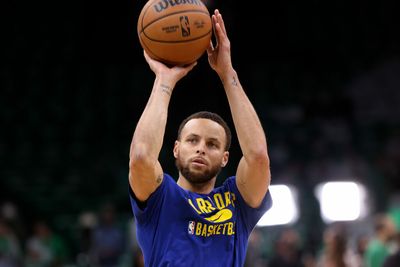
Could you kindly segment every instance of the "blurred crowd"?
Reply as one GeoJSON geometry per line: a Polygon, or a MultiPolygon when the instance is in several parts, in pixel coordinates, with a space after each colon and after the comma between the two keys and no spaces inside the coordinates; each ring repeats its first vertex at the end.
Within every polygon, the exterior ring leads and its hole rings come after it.
{"type": "Polygon", "coordinates": [[[118,220],[115,208],[111,203],[104,204],[98,212],[83,212],[77,219],[77,227],[72,227],[74,232],[68,235],[57,232],[56,228],[44,219],[36,219],[32,222],[23,222],[19,216],[17,207],[13,203],[7,202],[2,207],[2,213],[0,219],[0,267],[30,267],[93,266],[102,267],[143,266],[143,261],[141,253],[137,246],[134,230],[134,222],[130,220],[124,221],[118,220]]]}
{"type": "MultiPolygon", "coordinates": [[[[47,221],[43,219],[37,219],[30,223],[23,221],[19,215],[17,206],[9,201],[1,205],[0,228],[0,267],[121,267],[144,266],[143,257],[135,236],[135,223],[131,215],[131,219],[123,218],[112,203],[106,203],[96,212],[83,212],[76,218],[77,225],[70,237],[60,233],[47,221]]],[[[336,222],[324,225],[320,243],[312,249],[308,243],[310,238],[302,235],[300,230],[294,225],[262,227],[256,227],[250,236],[248,251],[245,267],[396,267],[400,266],[400,210],[394,209],[387,212],[373,214],[367,225],[371,226],[371,231],[353,231],[351,222],[336,222]]]]}
{"type": "Polygon", "coordinates": [[[338,222],[327,225],[324,229],[320,246],[315,251],[305,250],[306,245],[299,232],[295,228],[289,227],[285,227],[279,230],[277,237],[273,241],[270,251],[266,251],[267,246],[263,245],[262,239],[270,230],[263,233],[258,227],[251,235],[246,267],[343,267],[389,267],[400,266],[399,258],[400,252],[400,236],[399,219],[398,214],[382,213],[374,214],[374,219],[371,223],[372,231],[354,235],[356,234],[351,233],[349,225],[344,222],[338,222]]]}

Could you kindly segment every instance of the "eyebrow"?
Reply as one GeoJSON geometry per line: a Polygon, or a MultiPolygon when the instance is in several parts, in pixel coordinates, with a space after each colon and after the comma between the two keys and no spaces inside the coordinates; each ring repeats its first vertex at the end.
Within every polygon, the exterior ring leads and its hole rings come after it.
{"type": "MultiPolygon", "coordinates": [[[[207,141],[217,142],[218,144],[222,143],[216,138],[212,137],[208,138],[207,137],[207,141]]],[[[201,136],[193,133],[190,134],[185,138],[193,137],[198,138],[201,136]]]]}
{"type": "Polygon", "coordinates": [[[199,135],[191,133],[191,135],[190,133],[187,137],[186,135],[186,138],[193,137],[197,137],[195,138],[201,137],[199,135]]]}

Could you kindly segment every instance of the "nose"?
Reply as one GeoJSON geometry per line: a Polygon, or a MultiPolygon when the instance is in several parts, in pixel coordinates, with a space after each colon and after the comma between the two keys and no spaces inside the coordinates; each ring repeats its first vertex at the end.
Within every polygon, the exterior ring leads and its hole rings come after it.
{"type": "Polygon", "coordinates": [[[205,154],[204,150],[201,150],[199,149],[195,152],[198,154],[205,155],[205,154]]]}
{"type": "Polygon", "coordinates": [[[199,142],[198,146],[197,147],[196,153],[199,154],[204,155],[205,153],[205,146],[204,142],[199,142]]]}

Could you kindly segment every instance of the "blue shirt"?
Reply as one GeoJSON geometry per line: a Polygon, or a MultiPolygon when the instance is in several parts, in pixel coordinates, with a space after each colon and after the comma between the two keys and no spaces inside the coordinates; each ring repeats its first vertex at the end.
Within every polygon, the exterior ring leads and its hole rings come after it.
{"type": "Polygon", "coordinates": [[[255,209],[247,205],[238,190],[235,176],[228,178],[221,186],[216,188],[209,194],[199,194],[188,191],[180,187],[170,175],[164,174],[163,182],[149,198],[143,208],[131,192],[130,200],[137,225],[137,239],[144,255],[145,266],[154,267],[168,266],[173,267],[242,267],[245,261],[248,237],[260,218],[273,205],[269,190],[260,207],[255,209]]]}

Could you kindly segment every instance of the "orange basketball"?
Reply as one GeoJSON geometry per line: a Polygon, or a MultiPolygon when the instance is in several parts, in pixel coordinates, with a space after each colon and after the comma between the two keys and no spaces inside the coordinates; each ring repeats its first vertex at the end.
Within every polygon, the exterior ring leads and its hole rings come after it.
{"type": "Polygon", "coordinates": [[[149,0],[142,9],[137,24],[137,31],[141,45],[151,57],[164,63],[170,65],[183,65],[192,63],[200,58],[207,48],[210,42],[212,33],[212,24],[210,15],[208,9],[201,0],[149,0]]]}

